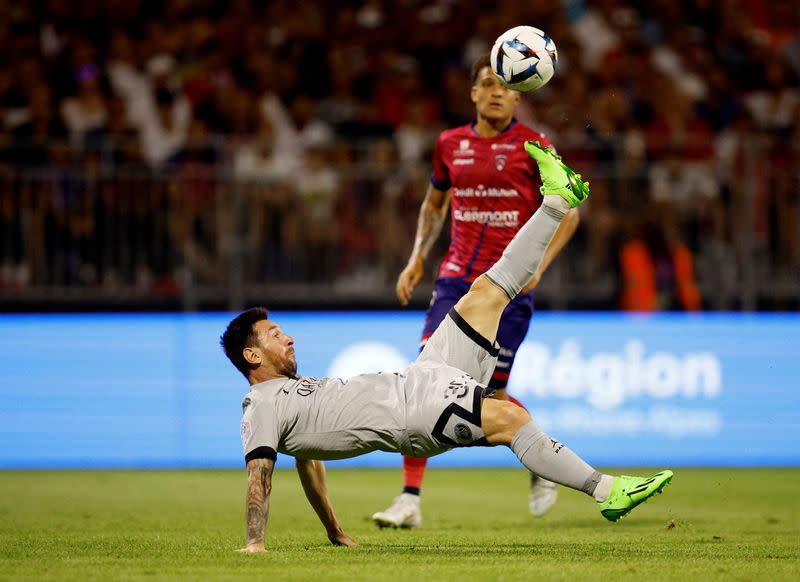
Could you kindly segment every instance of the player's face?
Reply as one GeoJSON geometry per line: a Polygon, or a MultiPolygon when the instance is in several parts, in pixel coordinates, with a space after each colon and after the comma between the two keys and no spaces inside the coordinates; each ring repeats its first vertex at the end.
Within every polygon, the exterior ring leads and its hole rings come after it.
{"type": "Polygon", "coordinates": [[[272,369],[279,375],[291,377],[296,376],[297,366],[293,345],[295,341],[291,336],[285,333],[276,322],[269,320],[263,320],[256,323],[254,327],[258,340],[258,351],[261,358],[261,365],[272,369]]]}
{"type": "Polygon", "coordinates": [[[520,94],[507,88],[501,84],[488,66],[481,69],[471,90],[471,98],[476,107],[478,116],[493,121],[511,120],[514,110],[520,98],[520,94]]]}

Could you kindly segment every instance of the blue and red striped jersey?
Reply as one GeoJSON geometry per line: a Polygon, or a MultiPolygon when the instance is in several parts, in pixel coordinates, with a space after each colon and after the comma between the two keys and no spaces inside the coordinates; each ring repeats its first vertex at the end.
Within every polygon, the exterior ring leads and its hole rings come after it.
{"type": "Polygon", "coordinates": [[[461,278],[471,282],[495,263],[518,230],[532,215],[541,203],[539,188],[541,184],[536,163],[523,151],[524,140],[537,140],[544,145],[551,145],[545,136],[512,119],[508,128],[496,136],[488,138],[477,135],[472,123],[440,133],[434,150],[432,184],[437,190],[450,190],[452,223],[450,245],[440,265],[439,276],[461,278]]]}

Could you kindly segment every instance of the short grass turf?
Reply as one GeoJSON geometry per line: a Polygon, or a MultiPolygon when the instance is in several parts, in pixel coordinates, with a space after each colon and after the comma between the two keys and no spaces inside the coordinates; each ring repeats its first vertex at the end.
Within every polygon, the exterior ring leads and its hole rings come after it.
{"type": "Polygon", "coordinates": [[[220,579],[309,580],[573,580],[800,580],[800,469],[676,469],[674,481],[664,492],[614,525],[601,518],[593,501],[582,494],[560,488],[558,503],[546,517],[534,520],[527,511],[527,477],[521,469],[429,470],[423,498],[424,522],[420,530],[377,530],[368,517],[388,505],[399,486],[399,470],[340,470],[328,469],[332,500],[344,527],[362,545],[354,549],[330,547],[319,523],[306,502],[296,474],[289,470],[276,471],[268,536],[269,554],[253,555],[236,554],[244,539],[243,497],[246,479],[243,471],[106,471],[0,472],[0,580],[220,579]]]}

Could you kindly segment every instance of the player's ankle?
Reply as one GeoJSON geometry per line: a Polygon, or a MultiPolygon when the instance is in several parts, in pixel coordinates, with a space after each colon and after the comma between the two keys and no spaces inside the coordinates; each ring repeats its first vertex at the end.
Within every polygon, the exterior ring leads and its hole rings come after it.
{"type": "Polygon", "coordinates": [[[594,491],[593,496],[597,502],[601,503],[607,499],[611,491],[613,483],[613,477],[609,475],[603,474],[601,477],[600,481],[594,491]]]}
{"type": "Polygon", "coordinates": [[[421,493],[421,488],[417,487],[409,486],[404,486],[402,493],[404,493],[412,495],[419,497],[421,493]]]}
{"type": "Polygon", "coordinates": [[[569,204],[565,199],[558,195],[546,195],[543,199],[542,204],[557,211],[561,213],[566,214],[571,208],[569,204]]]}

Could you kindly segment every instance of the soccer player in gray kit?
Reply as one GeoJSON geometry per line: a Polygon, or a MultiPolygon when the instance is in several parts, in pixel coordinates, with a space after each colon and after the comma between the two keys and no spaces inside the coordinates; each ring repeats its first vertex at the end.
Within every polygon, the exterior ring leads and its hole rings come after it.
{"type": "Polygon", "coordinates": [[[495,366],[498,350],[495,339],[500,317],[507,304],[533,276],[549,243],[566,212],[587,199],[590,187],[549,149],[528,141],[523,148],[538,164],[542,180],[543,203],[507,246],[500,260],[475,281],[434,333],[417,359],[402,373],[364,374],[347,379],[331,378],[316,379],[297,375],[294,341],[261,307],[242,312],[229,324],[220,341],[227,356],[252,386],[243,401],[242,440],[248,475],[246,553],[263,551],[273,472],[277,451],[293,456],[306,496],[325,527],[330,541],[336,545],[356,545],[339,524],[329,499],[323,460],[346,458],[380,450],[427,458],[458,446],[509,446],[527,469],[548,480],[584,492],[595,499],[603,516],[614,522],[663,489],[672,480],[672,471],[662,471],[650,477],[610,476],[597,471],[559,441],[544,433],[524,409],[504,400],[491,399],[486,385],[495,366]]]}

